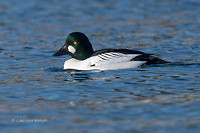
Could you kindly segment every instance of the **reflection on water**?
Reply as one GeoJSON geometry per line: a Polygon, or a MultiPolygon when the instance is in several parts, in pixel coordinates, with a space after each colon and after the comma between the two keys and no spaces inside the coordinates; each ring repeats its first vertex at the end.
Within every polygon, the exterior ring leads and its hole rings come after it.
{"type": "Polygon", "coordinates": [[[190,132],[197,133],[200,131],[200,63],[199,49],[200,27],[199,7],[200,3],[198,0],[181,0],[167,1],[149,0],[138,1],[134,0],[118,1],[107,0],[101,1],[97,0],[91,1],[72,0],[66,1],[59,0],[43,1],[20,1],[10,0],[8,1],[0,1],[0,95],[0,126],[1,132],[69,132],[87,132],[91,133],[100,132],[117,132],[160,133],[177,132],[186,133],[190,132]],[[63,70],[63,64],[65,60],[70,58],[69,56],[57,57],[52,57],[52,55],[59,47],[63,45],[68,34],[74,31],[80,31],[86,33],[89,37],[95,50],[106,48],[126,48],[138,50],[148,53],[152,53],[156,56],[174,63],[161,65],[153,65],[141,68],[110,71],[85,71],[63,70]],[[47,122],[34,122],[32,121],[44,120],[47,122]]]}
{"type": "Polygon", "coordinates": [[[90,80],[90,75],[88,73],[80,72],[76,72],[70,71],[72,72],[67,71],[69,72],[66,72],[66,77],[65,81],[69,81],[73,82],[74,81],[81,82],[85,80],[90,80]]]}

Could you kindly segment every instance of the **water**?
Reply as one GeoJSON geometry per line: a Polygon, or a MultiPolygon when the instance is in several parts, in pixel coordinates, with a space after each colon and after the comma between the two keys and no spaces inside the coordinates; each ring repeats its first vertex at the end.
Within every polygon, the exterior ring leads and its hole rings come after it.
{"type": "Polygon", "coordinates": [[[78,133],[80,132],[99,133],[103,132],[116,133],[126,132],[131,133],[166,133],[170,132],[183,133],[196,133],[200,132],[200,48],[200,2],[197,0],[168,0],[164,1],[154,0],[129,0],[123,1],[117,0],[96,0],[92,1],[70,0],[68,1],[56,0],[41,1],[37,0],[32,1],[28,0],[11,0],[0,2],[0,116],[0,127],[1,133],[6,132],[14,133],[23,132],[69,132],[78,133]],[[153,53],[158,57],[175,63],[171,65],[154,65],[142,68],[107,71],[62,71],[64,60],[71,58],[68,56],[54,57],[51,55],[62,46],[68,34],[74,31],[80,31],[88,35],[93,45],[94,49],[113,48],[126,48],[138,50],[149,53],[153,53]]]}

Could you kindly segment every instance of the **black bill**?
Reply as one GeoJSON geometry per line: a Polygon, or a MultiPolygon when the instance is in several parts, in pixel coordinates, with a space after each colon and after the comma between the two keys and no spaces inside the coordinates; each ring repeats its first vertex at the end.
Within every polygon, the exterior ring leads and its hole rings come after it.
{"type": "Polygon", "coordinates": [[[66,45],[65,45],[55,53],[54,52],[53,56],[58,56],[70,54],[69,53],[66,45]]]}

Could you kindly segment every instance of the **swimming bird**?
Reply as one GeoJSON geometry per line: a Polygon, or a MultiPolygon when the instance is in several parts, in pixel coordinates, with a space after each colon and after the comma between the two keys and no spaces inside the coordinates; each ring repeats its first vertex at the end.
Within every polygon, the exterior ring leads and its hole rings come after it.
{"type": "Polygon", "coordinates": [[[154,64],[165,64],[170,62],[166,61],[165,61],[156,57],[152,56],[152,54],[148,54],[143,52],[133,50],[125,49],[113,49],[111,48],[94,51],[91,43],[86,35],[80,32],[73,32],[68,35],[68,36],[64,45],[57,52],[53,54],[53,56],[57,56],[66,55],[66,54],[71,55],[71,59],[65,61],[64,65],[64,69],[85,70],[114,70],[118,69],[135,68],[142,66],[154,64]]]}

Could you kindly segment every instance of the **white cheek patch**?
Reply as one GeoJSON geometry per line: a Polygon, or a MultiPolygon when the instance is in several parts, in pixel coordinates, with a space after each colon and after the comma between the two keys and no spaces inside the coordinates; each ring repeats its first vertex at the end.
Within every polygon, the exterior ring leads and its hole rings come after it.
{"type": "Polygon", "coordinates": [[[76,51],[77,50],[73,47],[72,46],[68,46],[68,51],[72,53],[73,55],[76,51]]]}

